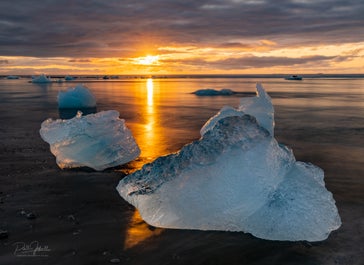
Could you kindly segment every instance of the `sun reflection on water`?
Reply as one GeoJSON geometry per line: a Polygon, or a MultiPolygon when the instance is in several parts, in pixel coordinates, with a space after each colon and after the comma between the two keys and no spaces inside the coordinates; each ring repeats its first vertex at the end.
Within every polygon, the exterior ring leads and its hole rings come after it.
{"type": "MultiPolygon", "coordinates": [[[[141,123],[133,128],[136,140],[141,149],[141,157],[140,166],[136,166],[136,168],[141,167],[143,163],[147,163],[161,155],[161,153],[164,147],[164,132],[158,120],[158,104],[154,101],[156,100],[155,93],[158,93],[158,85],[156,88],[152,78],[149,78],[140,88],[140,93],[138,97],[138,103],[143,118],[141,123]]],[[[124,249],[128,249],[133,247],[152,237],[160,234],[164,229],[152,227],[145,222],[143,220],[136,209],[129,222],[125,238],[124,249]]]]}
{"type": "Polygon", "coordinates": [[[149,139],[146,141],[149,141],[155,139],[154,129],[155,121],[155,117],[154,112],[155,114],[153,95],[154,97],[154,89],[153,80],[154,79],[150,78],[147,81],[146,85],[147,91],[147,95],[146,122],[145,126],[146,132],[147,133],[145,137],[149,139]]]}
{"type": "MultiPolygon", "coordinates": [[[[151,107],[153,106],[153,100],[154,88],[153,79],[151,78],[150,77],[147,81],[147,105],[151,107]]],[[[153,111],[152,107],[151,110],[152,111],[153,111]]]]}
{"type": "Polygon", "coordinates": [[[146,83],[146,87],[147,93],[146,97],[147,101],[144,105],[146,106],[145,125],[144,127],[145,129],[143,137],[143,146],[146,147],[142,151],[147,158],[150,159],[154,156],[153,155],[152,150],[155,150],[156,143],[159,139],[156,130],[157,132],[156,114],[154,100],[154,88],[153,79],[149,78],[146,83]]]}
{"type": "Polygon", "coordinates": [[[164,125],[161,120],[160,100],[161,100],[159,81],[151,78],[147,79],[137,83],[137,89],[133,90],[137,93],[134,98],[136,101],[135,103],[138,107],[137,111],[139,115],[137,122],[129,124],[137,143],[141,150],[141,154],[138,160],[133,162],[135,169],[139,169],[145,164],[152,161],[162,155],[166,154],[166,130],[164,129],[164,125]]]}

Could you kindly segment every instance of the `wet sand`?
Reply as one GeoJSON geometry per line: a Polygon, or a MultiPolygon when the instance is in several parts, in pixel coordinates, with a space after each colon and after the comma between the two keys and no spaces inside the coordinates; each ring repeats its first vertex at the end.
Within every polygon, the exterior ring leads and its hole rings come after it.
{"type": "Polygon", "coordinates": [[[325,180],[327,187],[334,195],[343,223],[340,229],[332,233],[326,241],[313,243],[301,242],[282,242],[262,240],[243,233],[188,231],[184,230],[156,229],[145,224],[138,216],[133,208],[119,196],[115,189],[118,182],[128,170],[128,167],[98,172],[86,169],[62,170],[58,168],[47,143],[43,142],[38,133],[41,122],[55,111],[54,105],[42,106],[19,101],[15,106],[12,102],[3,102],[0,106],[0,141],[0,229],[8,232],[7,238],[0,239],[0,264],[112,264],[201,264],[343,264],[359,265],[364,263],[364,169],[363,164],[364,150],[362,130],[351,138],[354,144],[347,145],[346,138],[331,132],[323,133],[313,139],[305,139],[310,132],[281,126],[286,118],[278,108],[276,135],[279,141],[293,147],[297,160],[313,162],[325,170],[325,180]],[[337,137],[337,145],[331,145],[326,143],[327,137],[337,137]],[[37,250],[28,252],[20,249],[23,243],[31,248],[38,246],[37,250]],[[34,213],[35,219],[27,219],[27,213],[34,213]]]}

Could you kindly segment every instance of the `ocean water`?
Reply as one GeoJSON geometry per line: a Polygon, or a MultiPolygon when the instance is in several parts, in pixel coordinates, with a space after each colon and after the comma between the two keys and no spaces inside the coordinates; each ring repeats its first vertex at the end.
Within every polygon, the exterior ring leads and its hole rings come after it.
{"type": "MultiPolygon", "coordinates": [[[[57,97],[58,92],[82,83],[95,94],[97,101],[97,111],[117,109],[133,134],[142,152],[140,158],[114,170],[126,173],[136,170],[159,156],[178,151],[183,145],[200,138],[199,130],[207,120],[225,105],[237,107],[241,97],[254,95],[256,82],[260,82],[272,98],[275,109],[275,136],[278,141],[292,148],[297,160],[313,163],[324,170],[326,187],[333,193],[343,224],[340,229],[332,233],[327,241],[309,247],[300,245],[259,240],[242,233],[205,232],[151,228],[142,221],[137,211],[133,212],[128,220],[120,220],[123,235],[118,240],[118,248],[130,249],[128,253],[134,258],[135,264],[168,264],[245,264],[247,260],[255,260],[254,264],[271,264],[272,260],[282,264],[362,264],[362,257],[364,198],[364,78],[337,77],[333,78],[305,78],[301,81],[288,81],[281,78],[252,77],[248,78],[165,78],[157,79],[129,78],[114,80],[102,80],[86,79],[75,82],[54,83],[42,85],[29,83],[27,78],[16,80],[0,79],[0,150],[4,151],[2,164],[21,158],[21,163],[30,167],[18,170],[15,163],[9,168],[18,174],[9,183],[20,183],[23,176],[35,182],[41,177],[62,175],[46,145],[42,143],[38,132],[42,121],[48,118],[59,118],[62,113],[58,110],[57,97]],[[240,93],[230,96],[197,96],[191,93],[204,88],[222,89],[227,88],[240,93]],[[42,166],[47,163],[46,172],[34,169],[42,166]]],[[[114,205],[113,211],[123,212],[126,217],[131,210],[121,205],[114,205]]],[[[75,170],[70,172],[79,186],[80,180],[79,171],[75,170]]],[[[82,187],[94,190],[96,182],[88,181],[82,187]]],[[[101,185],[104,176],[102,171],[96,184],[101,185]]],[[[98,250],[103,250],[104,246],[97,246],[98,250]]],[[[110,224],[105,216],[105,224],[110,224]]],[[[43,186],[34,186],[41,190],[43,186]]],[[[112,211],[113,218],[117,215],[112,211]]]]}
{"type": "Polygon", "coordinates": [[[254,96],[256,83],[260,82],[272,98],[275,109],[276,128],[275,132],[277,139],[289,145],[294,149],[294,145],[302,146],[309,143],[344,146],[364,146],[364,78],[305,78],[301,81],[288,81],[281,78],[256,78],[166,78],[154,79],[148,78],[105,80],[83,79],[76,82],[70,82],[46,84],[31,84],[28,79],[10,80],[0,80],[0,104],[9,103],[15,107],[26,109],[30,107],[35,108],[40,111],[44,109],[43,118],[59,118],[60,114],[57,107],[57,97],[58,91],[73,87],[81,82],[93,92],[97,99],[97,111],[114,109],[120,111],[120,117],[126,120],[127,126],[131,129],[143,153],[133,167],[138,168],[145,163],[163,155],[179,150],[183,145],[199,138],[199,130],[207,120],[226,104],[237,108],[241,96],[254,96]],[[227,88],[240,93],[230,96],[197,96],[191,93],[204,88],[222,89],[227,88]]]}

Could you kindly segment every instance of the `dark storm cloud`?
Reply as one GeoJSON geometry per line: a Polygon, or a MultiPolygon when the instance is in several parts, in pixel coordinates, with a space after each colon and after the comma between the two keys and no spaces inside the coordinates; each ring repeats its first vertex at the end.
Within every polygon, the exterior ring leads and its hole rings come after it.
{"type": "Polygon", "coordinates": [[[174,0],[138,0],[114,1],[94,0],[90,1],[54,0],[41,1],[35,0],[2,0],[0,4],[0,55],[16,55],[46,57],[82,57],[129,56],[141,47],[156,47],[160,44],[167,45],[210,45],[214,47],[230,45],[238,46],[236,39],[252,40],[269,39],[285,45],[300,44],[360,42],[364,37],[364,2],[360,0],[319,0],[315,1],[301,0],[277,0],[273,1],[263,0],[174,0]]]}
{"type": "MultiPolygon", "coordinates": [[[[338,60],[339,58],[334,56],[308,56],[299,58],[277,57],[259,57],[250,55],[237,58],[231,58],[222,60],[212,61],[208,61],[201,59],[178,60],[174,61],[170,60],[161,61],[165,63],[180,64],[187,66],[198,66],[206,68],[217,69],[232,70],[241,69],[258,68],[262,68],[280,66],[288,66],[301,65],[315,62],[317,64],[321,64],[331,60],[338,60]]],[[[344,62],[345,58],[340,58],[344,62]]]]}

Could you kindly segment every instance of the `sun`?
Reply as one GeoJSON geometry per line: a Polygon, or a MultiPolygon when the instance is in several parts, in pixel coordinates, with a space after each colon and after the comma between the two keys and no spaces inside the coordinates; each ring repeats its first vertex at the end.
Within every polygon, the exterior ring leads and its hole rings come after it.
{"type": "Polygon", "coordinates": [[[141,65],[154,65],[158,64],[159,57],[158,55],[154,56],[150,55],[148,55],[144,57],[139,57],[134,59],[135,63],[141,65]]]}

